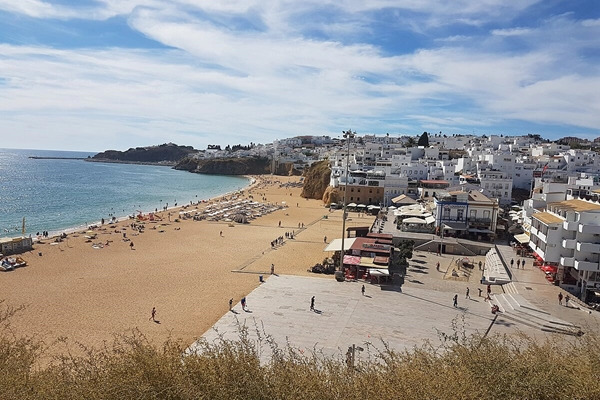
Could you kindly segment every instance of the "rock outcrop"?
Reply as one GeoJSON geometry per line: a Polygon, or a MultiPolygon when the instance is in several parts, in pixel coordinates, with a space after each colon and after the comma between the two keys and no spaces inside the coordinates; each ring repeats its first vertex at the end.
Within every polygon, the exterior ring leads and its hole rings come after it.
{"type": "Polygon", "coordinates": [[[192,153],[198,152],[191,146],[181,146],[171,143],[155,146],[131,148],[125,151],[109,150],[94,155],[91,159],[93,161],[109,161],[122,162],[145,163],[175,163],[192,153]]]}
{"type": "Polygon", "coordinates": [[[197,173],[221,175],[237,175],[260,174],[265,174],[270,173],[270,167],[271,163],[268,158],[258,157],[235,158],[201,159],[187,157],[176,164],[174,169],[187,171],[197,173]]]}
{"type": "Polygon", "coordinates": [[[328,160],[324,160],[313,163],[304,174],[304,181],[301,196],[305,198],[324,200],[324,195],[329,186],[331,169],[330,169],[328,160]]]}

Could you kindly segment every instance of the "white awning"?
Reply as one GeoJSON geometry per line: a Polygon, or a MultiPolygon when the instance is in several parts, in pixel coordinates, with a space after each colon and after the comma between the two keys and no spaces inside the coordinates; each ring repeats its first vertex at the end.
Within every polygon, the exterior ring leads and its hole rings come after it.
{"type": "Polygon", "coordinates": [[[527,234],[523,233],[522,234],[518,234],[514,236],[517,241],[523,244],[528,243],[530,240],[529,236],[527,234]]]}
{"type": "Polygon", "coordinates": [[[426,224],[430,224],[435,222],[435,217],[431,216],[429,216],[425,218],[425,220],[426,224]]]}
{"type": "Polygon", "coordinates": [[[460,230],[465,230],[467,229],[466,224],[467,223],[461,222],[444,222],[443,225],[443,229],[460,230]]]}
{"type": "Polygon", "coordinates": [[[404,223],[411,224],[426,224],[426,221],[423,219],[415,217],[410,217],[412,218],[406,218],[403,220],[402,221],[403,225],[404,223]]]}
{"type": "MultiPolygon", "coordinates": [[[[335,251],[339,251],[341,250],[341,246],[342,238],[332,240],[325,248],[324,251],[327,252],[335,251]]],[[[344,241],[344,250],[349,250],[354,243],[355,239],[357,238],[345,238],[344,241]]]]}

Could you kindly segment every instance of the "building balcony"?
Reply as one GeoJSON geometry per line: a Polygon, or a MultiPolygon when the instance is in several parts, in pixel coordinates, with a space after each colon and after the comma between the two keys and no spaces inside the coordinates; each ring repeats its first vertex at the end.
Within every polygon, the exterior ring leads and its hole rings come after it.
{"type": "Polygon", "coordinates": [[[560,264],[566,267],[573,267],[574,265],[574,257],[561,257],[560,260],[560,264]]]}
{"type": "Polygon", "coordinates": [[[600,253],[600,243],[599,243],[577,242],[576,247],[577,251],[588,253],[600,253]]]}
{"type": "Polygon", "coordinates": [[[537,234],[537,236],[542,242],[547,243],[547,238],[546,234],[545,234],[540,231],[538,231],[537,234]]]}
{"type": "Polygon", "coordinates": [[[579,223],[578,222],[570,221],[564,221],[563,224],[563,229],[567,231],[577,231],[579,223]]]}
{"type": "Polygon", "coordinates": [[[577,241],[574,239],[566,239],[562,240],[562,247],[566,249],[575,249],[577,244],[577,241]]]}
{"type": "Polygon", "coordinates": [[[578,226],[578,230],[580,233],[589,234],[600,234],[600,225],[587,225],[579,224],[578,226]]]}
{"type": "Polygon", "coordinates": [[[586,261],[575,260],[574,264],[574,268],[578,270],[579,271],[598,271],[599,269],[599,264],[598,262],[586,261]]]}

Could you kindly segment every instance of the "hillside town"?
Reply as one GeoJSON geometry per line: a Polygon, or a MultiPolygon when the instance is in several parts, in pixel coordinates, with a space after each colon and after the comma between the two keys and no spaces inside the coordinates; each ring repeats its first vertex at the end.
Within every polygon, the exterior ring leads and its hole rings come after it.
{"type": "Polygon", "coordinates": [[[452,237],[463,254],[478,250],[468,243],[493,243],[498,240],[512,244],[516,251],[526,252],[547,268],[547,279],[587,303],[598,303],[600,294],[600,159],[597,154],[599,142],[569,136],[552,142],[537,135],[513,136],[493,135],[485,136],[424,133],[421,137],[360,135],[352,131],[343,131],[342,137],[308,136],[281,139],[267,145],[253,145],[234,152],[214,147],[196,156],[205,158],[262,156],[270,158],[273,163],[291,162],[300,172],[319,160],[328,160],[331,171],[328,190],[346,188],[346,198],[338,197],[331,207],[345,206],[354,211],[385,211],[387,221],[392,220],[395,236],[437,237],[437,249],[448,252],[457,251],[450,247],[452,237]]]}

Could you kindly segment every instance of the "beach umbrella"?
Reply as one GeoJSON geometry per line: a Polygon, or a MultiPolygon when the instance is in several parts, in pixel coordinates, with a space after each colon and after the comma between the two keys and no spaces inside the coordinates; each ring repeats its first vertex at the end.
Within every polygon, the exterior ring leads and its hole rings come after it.
{"type": "Polygon", "coordinates": [[[240,213],[233,216],[233,221],[237,223],[241,223],[244,224],[248,223],[247,217],[243,214],[240,213]]]}

